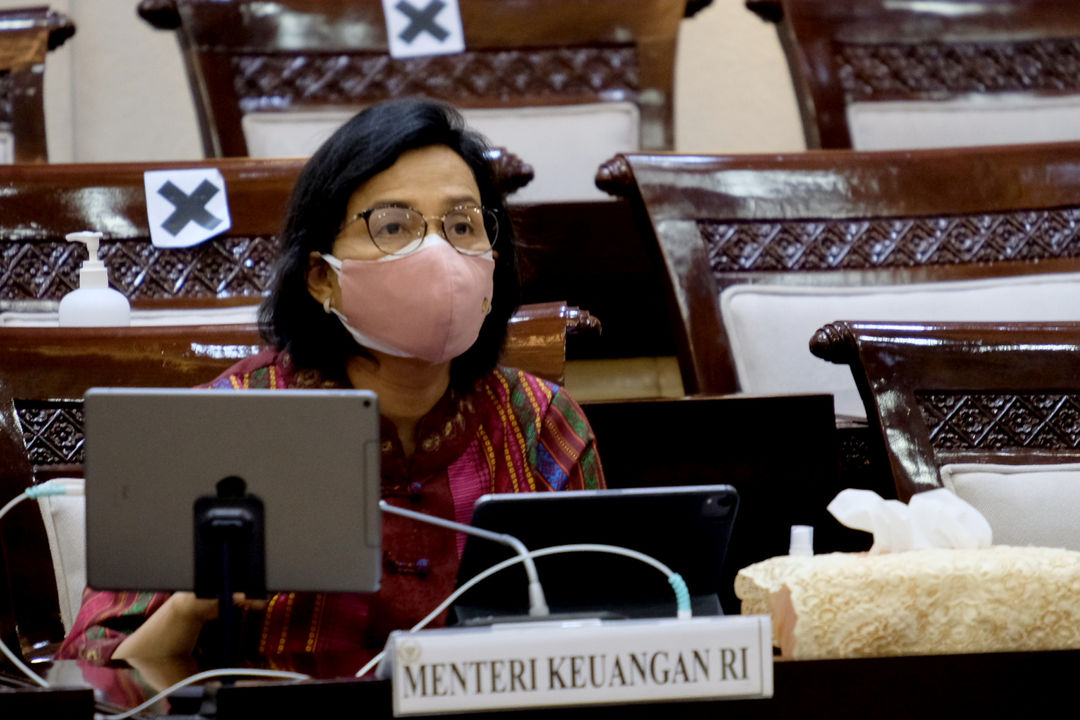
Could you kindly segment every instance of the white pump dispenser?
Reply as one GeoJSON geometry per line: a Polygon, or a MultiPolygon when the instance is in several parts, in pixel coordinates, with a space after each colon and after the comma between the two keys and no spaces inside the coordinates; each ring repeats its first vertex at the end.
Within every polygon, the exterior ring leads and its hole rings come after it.
{"type": "Polygon", "coordinates": [[[66,327],[107,326],[130,326],[130,304],[124,295],[108,286],[108,276],[106,267],[97,254],[102,233],[85,231],[66,234],[66,240],[73,242],[81,242],[87,245],[90,258],[82,264],[79,273],[79,288],[64,296],[59,305],[59,326],[66,327]]]}

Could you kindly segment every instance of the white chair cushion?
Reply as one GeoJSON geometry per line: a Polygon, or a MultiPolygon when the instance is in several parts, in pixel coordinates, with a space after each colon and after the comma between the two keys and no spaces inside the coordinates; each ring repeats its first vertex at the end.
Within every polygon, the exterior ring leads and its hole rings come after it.
{"type": "MultiPolygon", "coordinates": [[[[515,202],[543,202],[608,198],[594,186],[597,167],[617,153],[635,150],[639,147],[640,114],[635,104],[612,102],[570,106],[466,109],[462,111],[468,125],[486,136],[492,145],[506,148],[534,167],[535,179],[512,197],[515,202]]],[[[355,113],[350,110],[249,113],[242,118],[242,126],[250,157],[309,157],[331,134],[355,113]]]]}
{"type": "Polygon", "coordinates": [[[1080,550],[1080,464],[1035,465],[954,464],[941,467],[941,478],[944,485],[981,512],[990,524],[993,531],[994,545],[1030,545],[1080,550]]]}
{"type": "Polygon", "coordinates": [[[729,287],[720,294],[721,315],[730,343],[740,390],[751,394],[833,393],[838,414],[865,417],[865,411],[849,368],[820,360],[810,353],[809,342],[817,328],[837,320],[868,321],[1080,321],[1080,272],[906,285],[850,287],[804,287],[746,284],[729,287]]]}
{"type": "MultiPolygon", "coordinates": [[[[66,633],[70,629],[81,606],[82,593],[86,585],[85,516],[85,498],[81,495],[43,496],[37,500],[48,538],[57,588],[62,622],[66,633]]],[[[65,484],[83,485],[83,479],[72,478],[59,481],[65,484]]]]}
{"type": "Polygon", "coordinates": [[[852,103],[846,110],[854,149],[861,150],[879,150],[994,145],[1080,140],[1080,96],[1054,97],[1036,97],[1020,94],[998,93],[944,101],[905,101],[852,103]]]}

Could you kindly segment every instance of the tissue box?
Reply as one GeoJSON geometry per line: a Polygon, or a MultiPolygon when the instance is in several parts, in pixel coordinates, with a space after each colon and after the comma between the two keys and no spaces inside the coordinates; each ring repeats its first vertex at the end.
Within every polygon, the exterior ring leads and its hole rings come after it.
{"type": "Polygon", "coordinates": [[[932,549],[876,555],[838,553],[804,558],[778,557],[742,569],[734,586],[745,613],[769,612],[773,619],[774,641],[785,657],[796,659],[844,658],[916,654],[939,654],[1080,648],[1080,553],[1056,548],[999,546],[980,549],[932,549]]]}

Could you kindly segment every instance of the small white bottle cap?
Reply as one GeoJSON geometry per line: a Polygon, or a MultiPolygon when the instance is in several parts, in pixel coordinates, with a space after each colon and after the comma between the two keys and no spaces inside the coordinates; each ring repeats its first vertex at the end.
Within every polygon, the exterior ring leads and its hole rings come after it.
{"type": "Polygon", "coordinates": [[[65,237],[67,241],[84,243],[88,250],[88,259],[81,264],[79,274],[79,288],[108,288],[107,268],[99,256],[99,245],[103,233],[86,231],[68,233],[65,237]]]}
{"type": "Polygon", "coordinates": [[[793,525],[791,528],[789,550],[789,556],[811,556],[814,554],[813,549],[813,527],[805,525],[793,525]]]}

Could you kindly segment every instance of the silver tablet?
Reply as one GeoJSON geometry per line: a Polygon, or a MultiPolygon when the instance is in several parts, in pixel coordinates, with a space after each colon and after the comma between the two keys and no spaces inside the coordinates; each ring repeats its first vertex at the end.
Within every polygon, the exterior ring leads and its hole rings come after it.
{"type": "Polygon", "coordinates": [[[87,584],[101,590],[189,590],[195,587],[194,504],[201,498],[216,496],[219,482],[229,476],[243,479],[247,494],[260,500],[264,511],[265,581],[267,591],[373,591],[378,589],[381,562],[379,410],[375,394],[364,390],[225,390],[93,388],[85,395],[87,584]]]}

